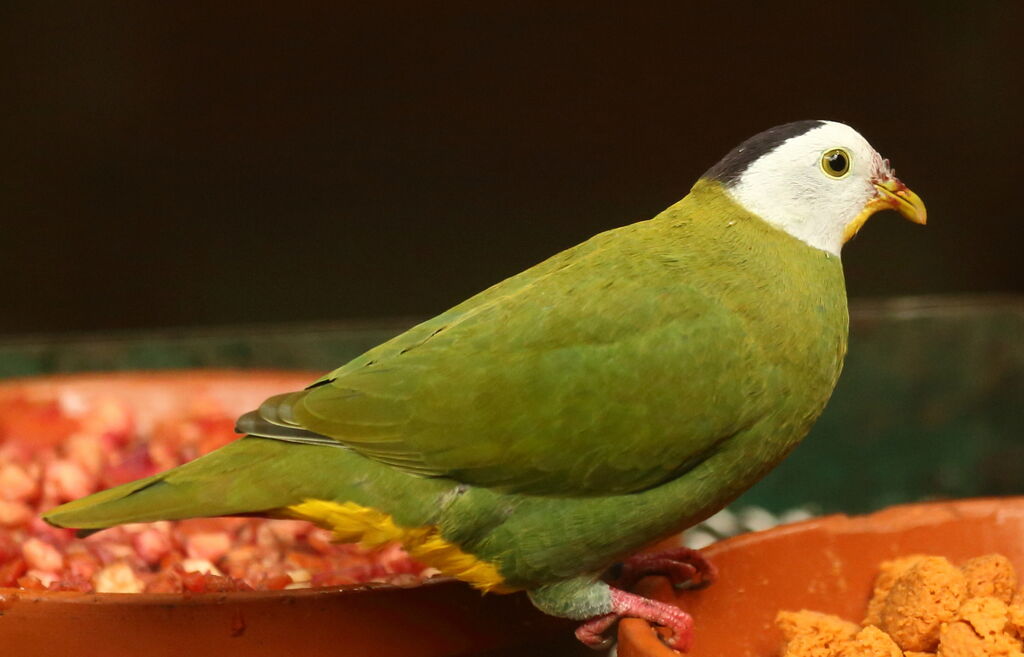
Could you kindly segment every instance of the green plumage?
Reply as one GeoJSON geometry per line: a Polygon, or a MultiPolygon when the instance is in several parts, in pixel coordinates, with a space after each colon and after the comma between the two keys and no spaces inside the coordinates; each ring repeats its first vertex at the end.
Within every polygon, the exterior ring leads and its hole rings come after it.
{"type": "Polygon", "coordinates": [[[595,576],[617,558],[702,519],[730,501],[777,463],[807,432],[824,407],[837,380],[846,346],[847,310],[840,260],[801,242],[740,208],[715,182],[700,181],[688,196],[652,220],[605,232],[483,292],[344,365],[307,390],[271,399],[261,412],[272,423],[329,436],[349,449],[249,437],[173,471],[77,501],[48,513],[47,520],[62,527],[97,528],[128,522],[203,515],[270,512],[310,497],[352,502],[382,510],[405,526],[437,525],[446,539],[497,566],[509,585],[529,589],[582,575],[595,576]]]}
{"type": "Polygon", "coordinates": [[[281,399],[280,416],[339,441],[367,457],[413,473],[447,477],[505,492],[578,497],[641,491],[666,482],[687,471],[728,440],[773,419],[783,431],[771,441],[786,446],[820,413],[837,379],[845,347],[846,303],[840,261],[805,245],[740,209],[714,184],[700,184],[689,197],[655,219],[606,232],[476,296],[449,311],[376,348],[325,377],[329,383],[281,399]]]}

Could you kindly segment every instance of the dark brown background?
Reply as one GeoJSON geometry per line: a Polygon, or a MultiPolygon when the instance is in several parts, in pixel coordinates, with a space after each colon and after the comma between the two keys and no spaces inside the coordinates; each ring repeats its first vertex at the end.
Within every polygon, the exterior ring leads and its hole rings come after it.
{"type": "Polygon", "coordinates": [[[863,131],[929,205],[931,224],[924,230],[889,214],[877,217],[844,253],[851,296],[1024,289],[1020,260],[1024,148],[1024,2],[895,2],[575,3],[370,3],[26,3],[0,8],[4,77],[0,115],[0,207],[4,224],[0,260],[0,334],[432,314],[480,289],[602,229],[649,217],[686,193],[695,178],[741,139],[774,124],[805,118],[843,119],[863,131]]]}

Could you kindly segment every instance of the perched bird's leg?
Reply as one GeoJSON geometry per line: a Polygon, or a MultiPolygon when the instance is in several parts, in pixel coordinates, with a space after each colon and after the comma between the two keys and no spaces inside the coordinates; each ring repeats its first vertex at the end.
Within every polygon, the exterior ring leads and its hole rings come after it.
{"type": "Polygon", "coordinates": [[[553,615],[586,621],[576,630],[576,637],[587,646],[597,649],[607,648],[612,641],[607,632],[615,622],[624,617],[639,618],[670,629],[673,634],[665,641],[671,648],[686,652],[692,641],[693,620],[690,615],[677,607],[612,587],[603,582],[584,577],[578,577],[528,591],[531,600],[541,611],[553,615]]]}
{"type": "Polygon", "coordinates": [[[639,618],[671,630],[672,634],[666,641],[669,646],[681,652],[686,652],[692,643],[693,627],[693,620],[691,616],[677,607],[614,588],[610,588],[613,608],[612,613],[592,618],[578,627],[576,631],[577,638],[587,646],[597,649],[607,648],[612,640],[604,634],[616,621],[624,617],[639,618]]]}
{"type": "Polygon", "coordinates": [[[674,587],[690,589],[703,588],[711,584],[717,578],[717,569],[699,551],[684,547],[679,547],[657,552],[636,554],[609,569],[610,583],[617,588],[628,589],[635,585],[642,578],[651,575],[663,575],[670,579],[674,587]]]}

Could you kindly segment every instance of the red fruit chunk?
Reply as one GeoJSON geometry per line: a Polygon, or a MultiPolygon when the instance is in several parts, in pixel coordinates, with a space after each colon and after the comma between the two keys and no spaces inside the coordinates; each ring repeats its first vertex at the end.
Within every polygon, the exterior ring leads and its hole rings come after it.
{"type": "Polygon", "coordinates": [[[183,573],[181,577],[182,585],[186,591],[194,593],[201,593],[206,591],[206,581],[202,573],[194,572],[183,573]]]}
{"type": "Polygon", "coordinates": [[[133,546],[139,556],[147,563],[151,565],[159,563],[171,550],[171,542],[169,537],[159,531],[152,529],[151,528],[134,535],[133,542],[133,546]]]}
{"type": "Polygon", "coordinates": [[[80,577],[91,581],[95,574],[100,570],[102,566],[99,560],[90,553],[86,552],[70,552],[65,558],[65,568],[63,572],[72,578],[76,578],[80,577]]]}
{"type": "Polygon", "coordinates": [[[22,555],[29,568],[52,572],[58,572],[64,565],[64,559],[62,554],[53,546],[37,538],[33,537],[26,540],[22,546],[22,555]]]}
{"type": "Polygon", "coordinates": [[[48,493],[47,497],[63,502],[72,500],[87,495],[96,489],[94,478],[78,463],[65,459],[61,459],[47,464],[44,477],[44,488],[48,491],[52,490],[52,495],[48,493]]]}
{"type": "Polygon", "coordinates": [[[35,477],[31,476],[25,468],[14,463],[0,464],[0,498],[12,501],[27,501],[35,498],[39,492],[39,486],[35,477]]]}
{"type": "Polygon", "coordinates": [[[34,515],[33,509],[24,503],[2,500],[0,500],[0,527],[14,527],[28,524],[34,515]]]}
{"type": "Polygon", "coordinates": [[[18,539],[15,538],[12,532],[4,528],[0,528],[0,564],[4,563],[15,558],[20,558],[21,553],[20,542],[21,541],[20,534],[18,539]]]}
{"type": "Polygon", "coordinates": [[[283,590],[289,585],[293,583],[292,579],[287,573],[266,578],[262,583],[260,588],[268,590],[283,590]]]}
{"type": "Polygon", "coordinates": [[[200,435],[198,446],[199,454],[203,455],[213,451],[231,442],[241,436],[234,431],[235,420],[222,416],[218,417],[206,417],[195,420],[194,424],[200,435]]]}
{"type": "Polygon", "coordinates": [[[24,560],[20,557],[15,557],[0,565],[0,587],[9,587],[18,585],[19,578],[27,572],[28,568],[24,560]]]}
{"type": "Polygon", "coordinates": [[[37,577],[30,575],[25,575],[17,579],[17,586],[26,590],[45,590],[45,587],[37,577]]]}
{"type": "Polygon", "coordinates": [[[180,593],[184,590],[180,575],[172,571],[159,572],[160,573],[147,584],[146,588],[146,592],[151,593],[180,593]]]}
{"type": "Polygon", "coordinates": [[[86,472],[94,477],[98,475],[106,462],[106,448],[102,439],[95,435],[79,433],[71,436],[63,445],[64,451],[68,459],[82,467],[86,472]]]}
{"type": "Polygon", "coordinates": [[[108,444],[117,445],[123,445],[131,440],[135,428],[135,424],[132,412],[126,405],[114,399],[106,399],[95,402],[86,412],[81,421],[81,427],[84,432],[104,438],[108,444]]]}
{"type": "Polygon", "coordinates": [[[92,582],[97,592],[126,593],[135,593],[144,591],[144,582],[137,575],[126,561],[119,561],[105,567],[94,575],[92,582]]]}
{"type": "Polygon", "coordinates": [[[52,581],[47,588],[52,591],[77,591],[85,593],[94,591],[93,586],[89,578],[75,575],[52,581]]]}
{"type": "Polygon", "coordinates": [[[190,535],[186,542],[186,552],[190,558],[199,559],[215,562],[227,554],[231,546],[231,537],[225,532],[206,532],[190,535]]]}
{"type": "Polygon", "coordinates": [[[77,420],[67,417],[62,411],[57,399],[35,400],[21,396],[13,398],[0,399],[0,440],[15,440],[42,446],[56,444],[64,440],[78,429],[79,424],[77,420]]]}
{"type": "Polygon", "coordinates": [[[102,479],[102,488],[111,487],[155,474],[156,470],[149,456],[148,449],[144,446],[140,445],[124,456],[121,461],[105,470],[102,479]]]}

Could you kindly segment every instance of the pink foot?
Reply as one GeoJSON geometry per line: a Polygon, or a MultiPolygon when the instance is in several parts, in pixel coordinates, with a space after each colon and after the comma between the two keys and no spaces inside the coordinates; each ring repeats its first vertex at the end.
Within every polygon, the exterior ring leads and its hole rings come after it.
{"type": "Polygon", "coordinates": [[[577,628],[576,635],[581,642],[594,649],[603,649],[608,647],[612,640],[604,635],[610,627],[622,617],[636,617],[667,628],[673,633],[665,642],[672,648],[685,653],[692,643],[693,621],[689,614],[674,606],[646,598],[611,587],[612,613],[592,618],[577,628]]]}
{"type": "Polygon", "coordinates": [[[658,552],[637,554],[622,562],[611,583],[616,587],[628,590],[644,577],[651,575],[662,575],[668,577],[675,588],[702,588],[711,584],[717,578],[717,570],[699,551],[684,547],[680,547],[658,552]]]}

